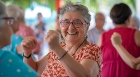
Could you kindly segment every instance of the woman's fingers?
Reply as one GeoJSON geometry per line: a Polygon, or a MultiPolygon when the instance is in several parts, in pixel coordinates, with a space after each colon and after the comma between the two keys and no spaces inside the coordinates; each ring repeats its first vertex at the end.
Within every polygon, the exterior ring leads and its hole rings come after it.
{"type": "Polygon", "coordinates": [[[36,47],[34,46],[36,46],[37,42],[33,37],[25,37],[23,41],[22,40],[22,44],[24,47],[32,49],[36,47]]]}

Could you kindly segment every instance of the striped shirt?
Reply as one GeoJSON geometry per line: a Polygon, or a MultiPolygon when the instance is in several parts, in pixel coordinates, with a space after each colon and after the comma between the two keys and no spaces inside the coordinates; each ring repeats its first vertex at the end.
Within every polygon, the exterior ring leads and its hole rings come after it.
{"type": "Polygon", "coordinates": [[[87,40],[92,43],[95,44],[99,43],[98,42],[99,36],[103,33],[101,32],[95,27],[94,28],[90,29],[87,34],[88,34],[88,36],[87,40]]]}

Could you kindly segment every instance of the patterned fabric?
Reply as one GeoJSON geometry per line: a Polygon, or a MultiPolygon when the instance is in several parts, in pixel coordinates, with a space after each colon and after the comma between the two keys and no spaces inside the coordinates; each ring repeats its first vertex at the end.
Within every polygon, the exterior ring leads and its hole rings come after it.
{"type": "MultiPolygon", "coordinates": [[[[55,53],[51,52],[47,55],[48,59],[48,63],[49,63],[46,67],[42,74],[42,77],[69,77],[64,68],[58,60],[58,58],[55,53]]],[[[90,43],[87,44],[87,45],[82,48],[82,49],[77,52],[76,53],[74,56],[72,56],[76,61],[80,63],[83,59],[91,59],[97,62],[100,68],[101,68],[101,53],[100,51],[99,53],[100,49],[97,45],[90,43]]],[[[65,45],[65,43],[60,44],[62,45],[63,48],[65,45]]],[[[100,75],[99,73],[98,77],[100,75]]]]}
{"type": "Polygon", "coordinates": [[[95,27],[91,29],[88,31],[88,36],[87,40],[92,43],[95,44],[97,44],[99,37],[102,33],[95,27]]]}
{"type": "Polygon", "coordinates": [[[12,52],[16,55],[22,59],[23,59],[23,58],[22,54],[18,54],[17,51],[16,47],[22,42],[23,38],[20,36],[16,34],[13,34],[11,37],[11,44],[7,46],[4,47],[3,50],[7,50],[12,52]]]}
{"type": "Polygon", "coordinates": [[[37,77],[38,75],[33,69],[26,64],[19,58],[12,53],[13,52],[0,50],[0,77],[37,77]]]}
{"type": "MultiPolygon", "coordinates": [[[[24,24],[22,24],[21,26],[20,24],[19,30],[15,33],[23,37],[24,38],[28,36],[32,36],[37,39],[35,34],[32,28],[29,27],[24,24]]],[[[33,51],[34,52],[40,50],[40,47],[39,42],[36,47],[33,51]]]]}
{"type": "Polygon", "coordinates": [[[108,31],[108,32],[103,33],[102,38],[102,43],[101,48],[103,55],[103,59],[102,63],[103,65],[101,75],[101,77],[140,77],[140,70],[136,70],[129,67],[122,59],[116,50],[112,45],[111,40],[110,41],[111,36],[114,32],[118,32],[121,36],[122,40],[122,44],[127,51],[133,56],[137,58],[138,57],[140,56],[140,47],[137,46],[134,39],[134,35],[136,30],[135,29],[127,28],[127,26],[125,27],[117,27],[108,31]]]}

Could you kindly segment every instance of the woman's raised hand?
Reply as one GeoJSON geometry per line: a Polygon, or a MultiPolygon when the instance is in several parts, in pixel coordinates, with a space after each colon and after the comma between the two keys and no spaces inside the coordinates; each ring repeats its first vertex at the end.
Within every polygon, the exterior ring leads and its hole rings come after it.
{"type": "Polygon", "coordinates": [[[33,49],[36,47],[37,43],[37,41],[34,37],[30,36],[29,37],[25,37],[22,42],[21,44],[24,51],[24,54],[28,54],[27,55],[31,54],[33,49]]]}
{"type": "Polygon", "coordinates": [[[44,39],[46,43],[47,42],[48,43],[50,50],[54,50],[55,51],[60,47],[59,40],[59,33],[58,32],[53,30],[49,30],[46,35],[44,39]]]}

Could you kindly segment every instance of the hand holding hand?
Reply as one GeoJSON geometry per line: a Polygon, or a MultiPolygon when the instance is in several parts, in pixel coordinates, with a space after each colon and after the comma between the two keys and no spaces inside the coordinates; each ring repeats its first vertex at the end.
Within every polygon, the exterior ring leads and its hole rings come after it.
{"type": "Polygon", "coordinates": [[[111,37],[111,41],[113,45],[113,46],[120,45],[121,45],[122,41],[121,36],[119,33],[115,32],[114,32],[111,37]]]}
{"type": "Polygon", "coordinates": [[[36,47],[37,43],[36,39],[34,37],[30,36],[29,37],[25,37],[22,42],[21,45],[24,51],[24,54],[29,55],[33,52],[30,52],[36,47]]]}

